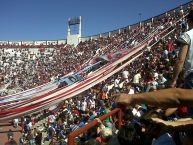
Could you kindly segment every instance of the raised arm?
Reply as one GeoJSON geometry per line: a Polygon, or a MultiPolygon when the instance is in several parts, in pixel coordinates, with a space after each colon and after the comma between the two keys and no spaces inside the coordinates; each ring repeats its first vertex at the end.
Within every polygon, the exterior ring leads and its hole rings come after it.
{"type": "Polygon", "coordinates": [[[125,94],[120,94],[115,96],[117,97],[116,102],[119,104],[127,106],[127,105],[131,105],[144,103],[150,105],[158,107],[167,108],[174,108],[180,106],[178,105],[182,105],[193,106],[193,90],[189,89],[172,88],[170,89],[165,89],[153,92],[144,93],[131,95],[125,94]]]}
{"type": "Polygon", "coordinates": [[[183,44],[180,50],[178,57],[176,61],[176,63],[174,67],[174,72],[172,80],[170,85],[171,87],[175,87],[176,85],[176,83],[178,79],[179,75],[183,68],[186,57],[188,50],[189,46],[187,44],[183,44]]]}
{"type": "Polygon", "coordinates": [[[155,123],[165,126],[166,129],[169,129],[179,131],[192,131],[193,127],[193,119],[191,118],[185,118],[174,121],[165,121],[161,119],[157,118],[152,118],[152,121],[155,123]]]}

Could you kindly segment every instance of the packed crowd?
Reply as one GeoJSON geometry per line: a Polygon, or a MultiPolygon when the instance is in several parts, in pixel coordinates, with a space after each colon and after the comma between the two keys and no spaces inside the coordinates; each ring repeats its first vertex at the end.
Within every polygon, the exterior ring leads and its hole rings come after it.
{"type": "MultiPolygon", "coordinates": [[[[120,92],[124,92],[129,94],[133,94],[137,93],[144,92],[154,91],[158,89],[165,88],[167,82],[170,78],[168,74],[163,71],[167,71],[170,66],[172,69],[174,58],[178,55],[172,51],[167,55],[171,55],[171,57],[166,56],[165,52],[168,40],[172,39],[174,38],[170,38],[164,42],[161,42],[152,49],[150,54],[148,50],[136,61],[135,61],[121,72],[115,76],[112,77],[100,84],[78,96],[64,101],[61,105],[60,111],[57,111],[57,113],[49,112],[42,112],[42,114],[33,114],[31,117],[27,116],[24,122],[23,136],[20,138],[21,143],[28,141],[32,143],[41,144],[42,142],[54,140],[64,144],[67,143],[67,138],[69,133],[76,130],[81,127],[85,126],[86,124],[102,115],[106,114],[112,110],[116,107],[115,99],[112,94],[120,92]],[[142,67],[149,68],[147,65],[159,66],[163,66],[163,70],[160,72],[159,69],[144,71],[145,72],[149,72],[149,74],[144,74],[140,73],[144,68],[142,67]],[[42,120],[43,118],[43,126],[36,126],[35,124],[42,120]],[[155,61],[157,55],[161,56],[156,59],[162,59],[162,61],[155,61]],[[146,60],[144,65],[138,66],[142,61],[146,60]],[[42,132],[46,132],[46,136],[42,136],[42,132]],[[129,71],[131,67],[136,72],[129,71]],[[131,76],[130,73],[135,74],[131,76]],[[161,62],[163,64],[158,64],[161,62]]],[[[88,131],[87,133],[76,139],[76,142],[81,144],[89,142],[91,138],[97,138],[97,141],[105,143],[106,142],[99,137],[105,137],[109,138],[116,135],[117,129],[117,119],[109,117],[105,120],[103,125],[100,123],[99,127],[103,130],[104,135],[100,136],[99,131],[97,132],[97,128],[94,128],[88,131]]],[[[142,105],[138,105],[126,111],[130,116],[129,117],[125,114],[124,120],[124,124],[127,124],[131,119],[139,120],[144,114],[152,109],[143,103],[142,105]]]]}
{"type": "MultiPolygon", "coordinates": [[[[23,130],[23,134],[20,139],[20,143],[28,142],[31,144],[39,145],[46,142],[46,141],[57,140],[59,145],[66,145],[68,134],[84,126],[91,121],[95,119],[98,121],[98,125],[80,136],[76,138],[76,144],[103,144],[115,145],[136,144],[143,144],[147,145],[151,144],[155,145],[168,144],[176,145],[181,143],[186,136],[188,136],[190,141],[189,132],[185,135],[171,130],[165,130],[159,125],[152,122],[151,118],[156,117],[168,120],[174,120],[188,115],[186,109],[184,112],[184,107],[179,108],[175,114],[169,115],[165,115],[168,113],[165,110],[142,103],[132,106],[123,109],[123,127],[117,131],[117,121],[116,117],[109,117],[102,123],[98,117],[109,112],[117,107],[116,100],[113,94],[117,93],[136,94],[147,92],[152,92],[166,88],[174,73],[174,65],[179,55],[178,37],[187,29],[186,19],[183,19],[171,28],[177,28],[162,39],[161,36],[154,39],[160,39],[154,46],[147,46],[143,54],[120,72],[85,92],[74,97],[66,100],[59,105],[58,110],[53,112],[45,111],[39,114],[34,114],[30,116],[26,116],[21,119],[23,130]],[[46,132],[44,137],[43,132],[46,132]]],[[[121,48],[124,42],[124,48],[129,48],[137,44],[144,39],[147,34],[152,32],[148,27],[149,26],[157,28],[168,21],[170,25],[185,13],[181,9],[179,14],[177,11],[166,15],[166,19],[142,26],[141,25],[132,31],[126,31],[113,37],[101,38],[80,43],[75,50],[71,46],[67,46],[58,50],[52,50],[57,54],[51,55],[53,64],[49,64],[49,55],[43,59],[39,58],[38,64],[33,64],[29,67],[39,70],[38,75],[43,74],[43,71],[48,72],[47,78],[37,77],[36,78],[35,82],[40,82],[36,85],[40,85],[42,79],[46,81],[53,77],[57,77],[59,71],[62,75],[77,69],[73,63],[80,65],[97,53],[102,54],[115,52],[114,46],[120,46],[116,48],[121,48]],[[49,74],[49,69],[55,70],[53,74],[49,74]],[[65,60],[68,60],[69,67],[67,65],[65,60]],[[79,63],[75,63],[78,57],[79,63]],[[132,38],[133,34],[137,34],[132,38]],[[135,43],[134,40],[139,42],[135,43]],[[168,15],[170,19],[167,19],[168,15]]],[[[18,83],[15,79],[20,77],[12,75],[11,82],[18,83]]],[[[183,79],[179,79],[178,86],[183,86],[183,79]]],[[[13,120],[16,128],[18,124],[18,120],[13,120]]],[[[33,85],[23,89],[26,89],[37,86],[33,85]]],[[[33,72],[32,77],[38,72],[33,72]]],[[[9,135],[9,138],[12,139],[13,135],[9,135]]]]}
{"type": "Polygon", "coordinates": [[[79,69],[81,63],[82,65],[85,59],[91,57],[92,52],[88,50],[84,52],[79,52],[75,49],[68,45],[64,47],[57,48],[34,49],[36,48],[28,49],[0,49],[1,61],[0,69],[1,97],[8,94],[12,94],[24,90],[36,87],[54,80],[60,76],[62,76],[78,69],[79,69]],[[75,61],[79,59],[79,62],[75,61]],[[81,54],[84,53],[84,56],[81,54]]]}
{"type": "MultiPolygon", "coordinates": [[[[51,45],[46,48],[45,47],[41,48],[25,48],[19,49],[21,48],[10,49],[5,46],[0,51],[0,80],[1,96],[3,96],[39,86],[57,78],[58,76],[62,76],[71,72],[79,70],[86,62],[94,56],[112,53],[124,48],[128,49],[139,44],[146,38],[151,35],[157,30],[162,30],[167,27],[171,26],[185,13],[183,9],[178,10],[180,11],[173,12],[169,12],[163,16],[156,17],[150,21],[144,22],[136,25],[129,29],[124,29],[122,32],[110,35],[109,37],[101,37],[97,39],[89,40],[84,42],[80,42],[78,46],[74,48],[73,46],[67,45],[51,45]]],[[[159,39],[156,35],[154,39],[159,39]]]]}

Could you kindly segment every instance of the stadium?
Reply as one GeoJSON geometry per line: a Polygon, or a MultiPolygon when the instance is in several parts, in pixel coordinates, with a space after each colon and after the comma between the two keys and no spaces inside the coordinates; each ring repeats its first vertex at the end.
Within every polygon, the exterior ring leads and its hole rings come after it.
{"type": "Polygon", "coordinates": [[[192,108],[193,104],[193,63],[193,31],[193,2],[190,1],[151,18],[139,21],[134,24],[119,28],[115,30],[87,37],[82,37],[82,27],[84,19],[81,16],[68,18],[67,38],[56,40],[34,40],[18,41],[4,40],[0,41],[0,145],[94,145],[128,145],[132,144],[139,145],[188,145],[193,144],[193,122],[192,118],[193,114],[192,108]]]}

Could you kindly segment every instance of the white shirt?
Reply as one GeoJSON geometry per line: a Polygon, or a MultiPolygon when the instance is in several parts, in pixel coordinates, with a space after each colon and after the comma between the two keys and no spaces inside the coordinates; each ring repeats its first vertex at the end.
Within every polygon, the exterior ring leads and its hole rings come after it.
{"type": "Polygon", "coordinates": [[[130,88],[129,93],[127,93],[131,95],[134,94],[134,89],[130,88]]]}
{"type": "Polygon", "coordinates": [[[85,111],[87,106],[87,102],[85,101],[83,101],[81,105],[81,110],[84,111],[85,111]]]}
{"type": "Polygon", "coordinates": [[[90,100],[90,106],[91,108],[95,108],[95,101],[94,100],[90,100]]]}
{"type": "Polygon", "coordinates": [[[56,118],[54,115],[52,115],[48,116],[48,118],[50,123],[54,123],[56,118]]]}
{"type": "Polygon", "coordinates": [[[122,74],[124,79],[128,79],[129,73],[128,71],[123,71],[122,74]]]}
{"type": "Polygon", "coordinates": [[[135,75],[133,79],[133,83],[139,83],[140,77],[141,79],[141,74],[139,73],[135,75]]]}
{"type": "Polygon", "coordinates": [[[181,8],[180,12],[183,16],[184,13],[183,8],[182,10],[181,8]]]}
{"type": "Polygon", "coordinates": [[[166,78],[162,77],[160,81],[161,84],[163,84],[168,80],[166,78]]]}
{"type": "Polygon", "coordinates": [[[53,82],[54,80],[55,82],[55,77],[53,75],[50,80],[53,82]]]}
{"type": "Polygon", "coordinates": [[[117,88],[119,88],[119,84],[120,80],[119,79],[115,79],[114,83],[114,87],[117,88]]]}
{"type": "Polygon", "coordinates": [[[158,73],[156,71],[154,74],[155,79],[158,79],[158,73]]]}
{"type": "Polygon", "coordinates": [[[133,108],[132,113],[133,115],[137,117],[141,117],[141,115],[140,111],[136,110],[138,109],[133,108]]]}
{"type": "Polygon", "coordinates": [[[168,50],[164,50],[164,54],[167,58],[168,54],[168,50]]]}
{"type": "Polygon", "coordinates": [[[79,99],[77,102],[77,107],[80,111],[81,107],[80,109],[81,103],[79,99]]]}
{"type": "Polygon", "coordinates": [[[164,26],[160,26],[159,28],[160,30],[164,29],[164,26]]]}
{"type": "Polygon", "coordinates": [[[96,95],[92,95],[94,96],[91,98],[96,99],[96,95]]]}
{"type": "Polygon", "coordinates": [[[13,120],[15,126],[18,126],[19,121],[20,120],[16,118],[16,119],[13,120]]]}
{"type": "Polygon", "coordinates": [[[31,130],[32,128],[32,122],[29,122],[28,125],[31,130]]]}
{"type": "Polygon", "coordinates": [[[153,87],[154,86],[158,86],[158,82],[154,80],[152,82],[153,87]]]}
{"type": "Polygon", "coordinates": [[[184,76],[186,77],[189,73],[193,72],[193,29],[190,30],[184,33],[180,36],[179,41],[185,44],[188,44],[189,45],[189,49],[186,57],[185,64],[185,72],[184,76]]]}

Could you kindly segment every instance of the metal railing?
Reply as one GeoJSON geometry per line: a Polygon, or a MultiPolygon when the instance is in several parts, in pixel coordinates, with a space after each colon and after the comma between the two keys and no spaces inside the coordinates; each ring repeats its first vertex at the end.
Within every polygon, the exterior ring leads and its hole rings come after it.
{"type": "MultiPolygon", "coordinates": [[[[69,134],[68,139],[68,145],[74,145],[75,143],[74,138],[85,132],[89,129],[97,125],[97,121],[95,120],[91,122],[86,125],[82,128],[80,128],[77,130],[69,134]]],[[[118,128],[120,128],[122,124],[122,114],[121,109],[117,108],[108,113],[98,118],[102,121],[106,119],[106,118],[111,116],[115,114],[118,114],[118,128]]]]}

